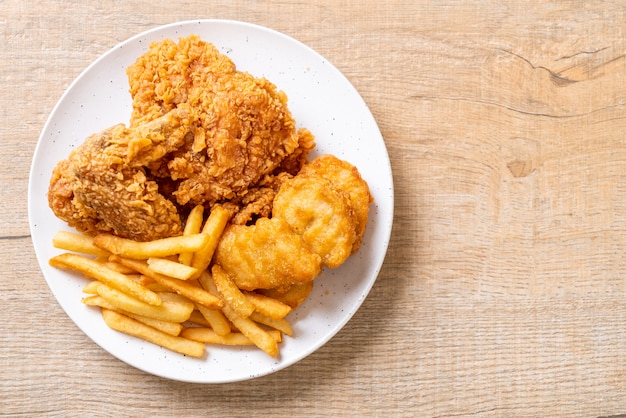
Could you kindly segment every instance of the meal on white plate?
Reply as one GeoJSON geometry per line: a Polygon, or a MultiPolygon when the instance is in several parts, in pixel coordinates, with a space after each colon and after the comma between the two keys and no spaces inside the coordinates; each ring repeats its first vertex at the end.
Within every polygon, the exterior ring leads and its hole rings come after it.
{"type": "Polygon", "coordinates": [[[207,344],[255,345],[271,356],[277,356],[283,336],[294,334],[286,317],[308,297],[315,279],[324,268],[336,268],[358,251],[365,233],[372,196],[357,167],[330,154],[308,158],[315,145],[313,134],[306,129],[298,129],[288,106],[287,96],[269,81],[238,70],[233,62],[209,43],[194,35],[174,41],[169,39],[155,43],[127,69],[132,105],[129,125],[119,124],[91,135],[53,169],[47,198],[54,214],[77,232],[59,231],[52,244],[66,252],[50,259],[51,266],[81,272],[86,278],[84,304],[100,309],[105,323],[114,329],[189,356],[204,357],[207,344]]]}

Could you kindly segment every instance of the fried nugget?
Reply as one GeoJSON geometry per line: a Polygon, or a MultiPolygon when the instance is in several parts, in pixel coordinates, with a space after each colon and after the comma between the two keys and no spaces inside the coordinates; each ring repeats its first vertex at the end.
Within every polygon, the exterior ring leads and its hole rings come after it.
{"type": "Polygon", "coordinates": [[[231,225],[226,228],[216,250],[214,262],[219,265],[229,274],[240,289],[251,290],[276,288],[286,290],[295,284],[312,281],[321,271],[321,257],[312,251],[300,235],[294,232],[284,220],[277,218],[261,218],[253,225],[231,225]]]}
{"type": "Polygon", "coordinates": [[[356,224],[355,226],[356,238],[352,248],[352,253],[356,252],[360,246],[364,235],[369,213],[369,207],[373,201],[367,182],[363,179],[357,168],[348,162],[340,159],[332,155],[328,154],[317,157],[309,163],[303,166],[300,172],[305,175],[317,174],[329,180],[338,188],[348,193],[350,199],[350,203],[356,217],[356,224]]]}
{"type": "Polygon", "coordinates": [[[349,203],[349,195],[343,191],[334,186],[332,182],[318,175],[299,175],[284,182],[274,200],[272,216],[286,221],[294,231],[300,234],[313,251],[322,257],[323,264],[331,268],[338,267],[351,255],[353,245],[356,239],[356,217],[349,203]]]}

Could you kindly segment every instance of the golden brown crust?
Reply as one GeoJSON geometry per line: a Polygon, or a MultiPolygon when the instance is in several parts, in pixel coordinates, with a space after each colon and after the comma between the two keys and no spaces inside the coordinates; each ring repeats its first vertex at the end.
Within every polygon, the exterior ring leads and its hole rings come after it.
{"type": "Polygon", "coordinates": [[[373,198],[369,190],[368,184],[363,179],[356,167],[351,164],[332,155],[327,154],[316,158],[302,168],[301,173],[304,175],[310,175],[314,174],[319,175],[329,180],[338,188],[348,193],[350,200],[350,204],[356,216],[356,222],[355,226],[356,238],[353,246],[352,253],[356,252],[360,246],[364,235],[369,213],[369,207],[373,202],[373,198]]]}
{"type": "Polygon", "coordinates": [[[239,288],[248,290],[276,288],[288,289],[293,284],[312,281],[321,271],[321,260],[319,255],[311,251],[300,235],[294,232],[285,221],[277,218],[261,218],[252,226],[232,225],[225,230],[215,253],[215,263],[221,266],[233,279],[239,288]]]}

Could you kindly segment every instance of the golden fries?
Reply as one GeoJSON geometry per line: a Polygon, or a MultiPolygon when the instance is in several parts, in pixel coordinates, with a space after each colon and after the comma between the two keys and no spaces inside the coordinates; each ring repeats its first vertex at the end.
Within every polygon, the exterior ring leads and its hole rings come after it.
{"type": "Polygon", "coordinates": [[[206,321],[206,322],[217,335],[223,336],[229,334],[231,331],[231,327],[221,310],[211,309],[205,307],[201,305],[197,305],[198,310],[206,321]]]}
{"type": "Polygon", "coordinates": [[[286,319],[282,318],[277,319],[268,317],[258,312],[253,312],[249,318],[255,322],[261,324],[266,325],[285,334],[285,335],[292,336],[293,332],[291,327],[289,323],[286,319]]]}
{"type": "Polygon", "coordinates": [[[149,267],[153,272],[157,273],[181,280],[187,280],[197,273],[197,269],[178,262],[172,261],[167,259],[150,257],[147,261],[149,267]]]}
{"type": "Polygon", "coordinates": [[[93,239],[85,235],[66,231],[58,231],[53,238],[52,242],[54,247],[67,251],[69,251],[98,256],[109,256],[109,252],[98,247],[93,244],[93,239]]]}
{"type": "MultiPolygon", "coordinates": [[[[235,332],[224,335],[217,334],[214,330],[207,328],[187,328],[182,331],[181,336],[193,340],[206,343],[224,345],[248,346],[254,344],[250,339],[241,333],[235,332]]],[[[280,332],[275,330],[271,330],[267,333],[278,342],[281,342],[282,338],[280,332]]]]}
{"type": "Polygon", "coordinates": [[[210,237],[203,247],[193,255],[191,262],[191,266],[197,269],[197,273],[192,278],[198,278],[202,272],[208,268],[222,233],[230,217],[230,213],[220,205],[215,205],[212,209],[201,233],[210,237]]]}
{"type": "Polygon", "coordinates": [[[242,291],[245,296],[254,306],[255,311],[270,318],[277,319],[281,319],[288,315],[291,311],[291,307],[277,300],[264,295],[248,291],[242,291]]]}
{"type": "Polygon", "coordinates": [[[223,302],[219,298],[199,287],[183,281],[172,278],[156,273],[151,270],[146,262],[139,260],[134,260],[117,257],[114,259],[121,264],[130,267],[143,274],[153,279],[158,283],[193,301],[209,308],[219,308],[223,306],[223,302]]]}
{"type": "Polygon", "coordinates": [[[99,295],[117,309],[123,311],[155,319],[180,323],[186,321],[195,307],[192,303],[183,298],[176,298],[176,294],[164,292],[159,294],[162,300],[162,304],[158,306],[149,305],[108,286],[102,283],[97,289],[99,295]]]}
{"type": "Polygon", "coordinates": [[[158,295],[140,284],[130,279],[126,276],[101,264],[93,260],[80,255],[68,253],[65,253],[52,258],[49,262],[54,267],[66,269],[73,269],[82,273],[86,276],[96,279],[115,288],[127,293],[141,301],[151,305],[159,305],[161,302],[158,295]]]}
{"type": "Polygon", "coordinates": [[[253,312],[255,308],[254,304],[247,299],[242,292],[228,276],[228,275],[219,265],[215,265],[212,270],[214,283],[221,298],[240,316],[244,318],[248,317],[253,312]]]}
{"type": "MultiPolygon", "coordinates": [[[[186,221],[184,230],[183,235],[191,235],[195,234],[200,233],[202,227],[204,207],[201,205],[196,205],[190,212],[186,221]]],[[[190,265],[193,256],[193,252],[181,252],[179,256],[179,263],[186,265],[190,265]]]]}
{"type": "Polygon", "coordinates": [[[182,252],[194,252],[200,250],[212,238],[205,234],[184,235],[145,242],[140,242],[118,237],[110,234],[100,234],[93,238],[94,245],[111,253],[134,259],[146,259],[152,257],[165,257],[179,254],[182,252]]]}
{"type": "Polygon", "coordinates": [[[255,322],[248,318],[239,316],[238,313],[227,304],[222,309],[225,315],[234,325],[237,329],[257,346],[269,355],[275,358],[278,354],[278,345],[276,340],[265,330],[258,326],[255,322]]]}
{"type": "Polygon", "coordinates": [[[188,339],[170,335],[142,323],[112,310],[102,309],[102,315],[107,325],[111,328],[125,333],[129,335],[138,337],[161,346],[180,353],[194,357],[202,357],[206,346],[202,343],[188,339]]]}
{"type": "Polygon", "coordinates": [[[288,290],[286,294],[269,291],[254,292],[239,289],[231,277],[217,264],[211,265],[213,254],[231,214],[220,205],[215,205],[203,226],[203,206],[197,206],[190,212],[183,235],[147,242],[138,242],[106,234],[90,237],[63,231],[54,235],[53,246],[70,252],[50,258],[50,265],[57,268],[74,270],[91,279],[82,289],[86,295],[82,301],[86,305],[100,308],[105,322],[111,328],[193,357],[202,357],[205,344],[238,345],[255,345],[273,358],[278,355],[278,345],[282,340],[282,334],[292,336],[291,326],[285,318],[293,309],[292,302],[297,299],[298,305],[310,291],[310,285],[288,290]]]}

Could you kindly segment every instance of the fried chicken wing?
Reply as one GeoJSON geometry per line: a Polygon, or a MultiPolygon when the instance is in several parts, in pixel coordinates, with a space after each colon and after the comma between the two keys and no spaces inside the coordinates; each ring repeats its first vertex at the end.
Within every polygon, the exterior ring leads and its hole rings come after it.
{"type": "Polygon", "coordinates": [[[294,232],[286,222],[278,218],[261,218],[253,225],[231,225],[225,230],[216,250],[214,262],[221,266],[233,279],[239,288],[248,290],[277,288],[287,291],[292,285],[311,281],[321,272],[321,259],[319,255],[310,250],[300,234],[294,232]]]}
{"type": "Polygon", "coordinates": [[[48,193],[49,204],[55,215],[80,231],[91,235],[101,232],[112,232],[120,236],[143,241],[181,234],[182,229],[180,216],[174,204],[160,194],[157,183],[148,179],[144,165],[161,157],[181,145],[189,133],[192,119],[188,108],[182,107],[148,123],[130,129],[121,124],[92,135],[69,155],[67,160],[61,161],[54,169],[48,193]]]}

